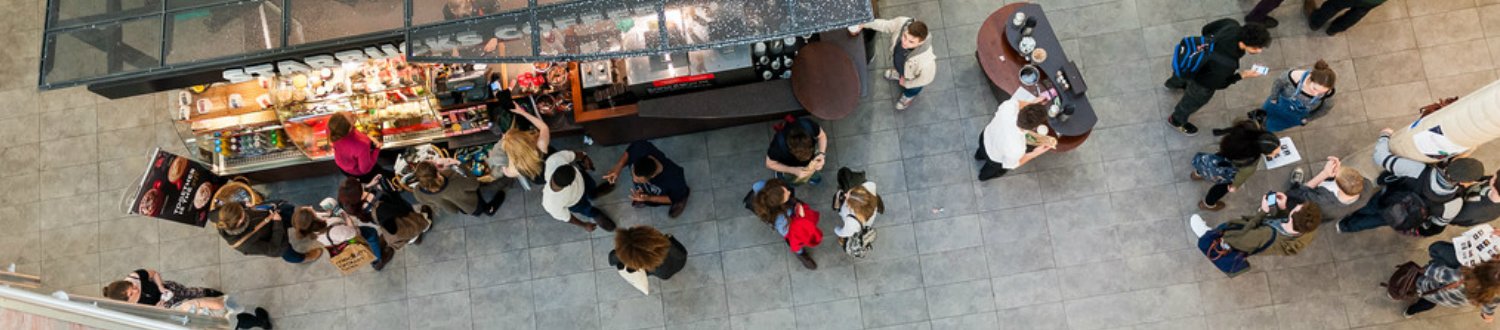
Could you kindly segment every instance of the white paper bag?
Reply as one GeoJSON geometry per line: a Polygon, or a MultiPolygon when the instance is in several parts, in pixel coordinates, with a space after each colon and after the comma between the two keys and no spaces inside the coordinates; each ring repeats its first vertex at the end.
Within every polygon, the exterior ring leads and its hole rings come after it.
{"type": "Polygon", "coordinates": [[[646,272],[644,271],[629,272],[625,270],[618,270],[619,275],[633,286],[644,294],[649,295],[649,283],[646,272]]]}

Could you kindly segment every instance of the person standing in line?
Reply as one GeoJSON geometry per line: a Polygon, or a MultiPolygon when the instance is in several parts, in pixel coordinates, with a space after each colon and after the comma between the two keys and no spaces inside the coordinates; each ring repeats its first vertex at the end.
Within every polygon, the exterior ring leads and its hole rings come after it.
{"type": "Polygon", "coordinates": [[[437,164],[430,161],[414,164],[414,174],[419,183],[412,194],[418,202],[434,209],[448,212],[466,214],[474,216],[492,216],[503,204],[505,200],[504,191],[496,191],[491,197],[485,197],[482,189],[484,185],[476,178],[456,169],[452,166],[446,165],[440,170],[437,164]]]}
{"type": "Polygon", "coordinates": [[[1217,211],[1225,208],[1221,201],[1228,193],[1234,192],[1256,172],[1259,163],[1267,156],[1279,153],[1281,146],[1279,138],[1261,128],[1255,123],[1248,120],[1240,120],[1228,129],[1216,130],[1215,135],[1222,134],[1218,152],[1211,155],[1201,153],[1194,158],[1215,156],[1228,164],[1205,165],[1213,168],[1200,168],[1201,164],[1215,163],[1211,161],[1200,162],[1195,158],[1194,169],[1190,174],[1191,180],[1203,180],[1215,172],[1230,170],[1226,167],[1233,167],[1233,178],[1217,178],[1213,185],[1199,204],[1200,209],[1208,211],[1217,211]]]}
{"type": "Polygon", "coordinates": [[[978,180],[985,181],[1002,176],[1010,170],[1015,169],[1031,161],[1056,147],[1056,139],[1047,136],[1048,126],[1047,107],[1043,104],[1020,100],[1019,97],[1013,97],[1000,105],[991,121],[982,131],[979,138],[979,146],[974,155],[974,160],[985,161],[978,175],[978,180]]]}
{"type": "Polygon", "coordinates": [[[908,17],[896,17],[892,19],[876,19],[869,23],[854,26],[850,30],[852,35],[858,35],[860,28],[868,28],[881,33],[889,34],[893,44],[892,57],[892,68],[884,71],[884,79],[898,82],[902,90],[900,98],[895,102],[895,108],[900,111],[908,108],[923,88],[934,81],[936,77],[936,56],[931,46],[928,27],[924,22],[908,17]]]}
{"type": "Polygon", "coordinates": [[[669,214],[670,218],[677,218],[684,211],[691,191],[686,182],[683,168],[670,159],[661,151],[648,141],[637,141],[630,144],[624,153],[603,179],[612,185],[616,183],[622,169],[628,164],[632,167],[634,189],[631,190],[631,200],[633,205],[637,207],[670,205],[669,214]]]}
{"type": "Polygon", "coordinates": [[[788,115],[783,121],[775,126],[775,133],[767,151],[766,166],[775,172],[776,177],[794,185],[799,185],[803,183],[819,184],[822,179],[820,172],[826,162],[825,152],[828,144],[828,135],[816,122],[806,118],[798,118],[788,115]]]}
{"type": "Polygon", "coordinates": [[[368,245],[376,260],[370,264],[375,271],[381,271],[395,255],[395,250],[381,240],[378,230],[372,227],[358,226],[352,218],[346,215],[328,215],[315,211],[312,207],[305,206],[297,208],[293,216],[294,240],[310,240],[316,242],[319,249],[338,245],[349,241],[357,236],[363,238],[368,245]]]}
{"type": "Polygon", "coordinates": [[[591,232],[600,227],[607,231],[615,231],[617,222],[592,204],[592,200],[600,193],[593,179],[584,170],[592,170],[594,164],[585,152],[564,150],[552,154],[546,161],[546,177],[550,179],[543,192],[542,201],[545,211],[555,219],[573,224],[591,232]],[[587,223],[579,220],[580,215],[591,220],[594,223],[587,223]]]}
{"type": "Polygon", "coordinates": [[[504,132],[500,141],[489,152],[489,163],[505,177],[517,179],[525,190],[531,190],[533,186],[539,186],[545,184],[544,169],[544,157],[552,152],[550,145],[550,128],[544,121],[513,102],[513,106],[509,111],[526,119],[536,129],[522,129],[518,123],[504,132]]]}
{"type": "MultiPolygon", "coordinates": [[[[1223,243],[1229,247],[1239,251],[1253,254],[1270,240],[1270,246],[1261,252],[1273,255],[1292,256],[1306,249],[1316,238],[1316,231],[1322,222],[1321,213],[1317,204],[1291,199],[1284,193],[1273,193],[1262,199],[1260,208],[1256,214],[1231,220],[1226,225],[1221,226],[1223,243]],[[1269,202],[1274,199],[1274,203],[1269,202]]],[[[1195,214],[1190,217],[1190,226],[1196,237],[1201,237],[1211,230],[1199,215],[1195,214]]]]}
{"type": "Polygon", "coordinates": [[[330,116],[327,122],[327,135],[332,147],[335,163],[346,176],[357,178],[361,182],[369,182],[382,175],[387,178],[394,176],[394,172],[378,164],[383,144],[373,140],[363,133],[356,130],[351,122],[350,115],[345,113],[337,113],[330,116]]]}
{"type": "Polygon", "coordinates": [[[362,222],[379,225],[386,243],[394,249],[404,248],[408,244],[420,244],[422,235],[431,228],[432,223],[429,217],[416,211],[414,207],[398,194],[386,189],[379,188],[384,185],[377,182],[367,186],[360,183],[356,180],[347,178],[340,185],[337,199],[340,206],[347,215],[353,216],[362,222]]]}
{"type": "Polygon", "coordinates": [[[608,255],[608,262],[618,270],[624,270],[629,272],[646,271],[648,275],[655,276],[663,280],[669,280],[684,267],[688,259],[688,252],[682,244],[671,235],[666,235],[651,226],[635,226],[619,229],[616,233],[614,240],[615,247],[608,255]]]}
{"type": "Polygon", "coordinates": [[[1495,175],[1484,179],[1464,191],[1461,197],[1463,201],[1462,208],[1449,224],[1469,227],[1490,222],[1500,217],[1500,180],[1495,179],[1500,176],[1500,170],[1495,175]]]}
{"type": "Polygon", "coordinates": [[[1357,210],[1368,203],[1376,190],[1369,181],[1362,176],[1357,170],[1349,167],[1343,167],[1341,161],[1336,157],[1330,156],[1321,171],[1304,183],[1300,181],[1305,174],[1301,168],[1295,169],[1291,186],[1285,194],[1296,200],[1303,200],[1319,206],[1324,221],[1337,221],[1357,210]]]}
{"type": "Polygon", "coordinates": [[[1320,59],[1314,64],[1313,68],[1306,70],[1291,69],[1285,72],[1275,79],[1271,94],[1263,104],[1261,110],[1252,112],[1252,116],[1262,116],[1266,129],[1273,133],[1307,124],[1311,120],[1324,116],[1335,106],[1335,93],[1334,86],[1337,76],[1328,63],[1320,59]]]}
{"type": "Polygon", "coordinates": [[[1271,44],[1272,39],[1266,28],[1257,24],[1241,25],[1233,19],[1222,19],[1205,25],[1201,30],[1201,34],[1213,37],[1213,52],[1206,56],[1201,68],[1187,77],[1179,77],[1175,74],[1164,83],[1168,89],[1184,89],[1184,94],[1167,120],[1170,126],[1189,136],[1195,135],[1199,129],[1188,120],[1190,116],[1199,110],[1211,100],[1216,91],[1225,89],[1243,79],[1258,77],[1264,75],[1254,69],[1239,71],[1240,59],[1247,54],[1258,54],[1271,44]]]}
{"type": "Polygon", "coordinates": [[[237,202],[229,202],[220,206],[216,213],[215,225],[220,235],[231,248],[244,255],[257,255],[271,257],[281,257],[287,244],[286,232],[287,222],[295,208],[293,204],[281,201],[271,201],[247,209],[244,204],[237,202]]]}
{"type": "Polygon", "coordinates": [[[779,179],[771,179],[757,182],[753,185],[749,202],[752,212],[764,223],[770,226],[785,239],[791,251],[807,270],[816,270],[818,265],[811,255],[811,247],[819,245],[822,240],[822,232],[817,226],[818,214],[806,203],[795,198],[792,188],[779,179]]]}
{"type": "MultiPolygon", "coordinates": [[[[1434,258],[1425,266],[1422,275],[1416,280],[1416,292],[1420,294],[1420,298],[1406,308],[1402,315],[1406,318],[1411,318],[1417,314],[1425,312],[1439,305],[1455,308],[1463,308],[1470,305],[1480,307],[1480,317],[1487,323],[1492,323],[1495,310],[1500,304],[1500,260],[1489,260],[1470,268],[1460,266],[1456,258],[1448,260],[1439,254],[1433,254],[1434,258]]],[[[1434,251],[1446,246],[1447,251],[1452,251],[1452,245],[1437,242],[1428,251],[1434,251]]]]}
{"type": "Polygon", "coordinates": [[[1387,0],[1327,0],[1308,15],[1309,28],[1314,31],[1321,29],[1331,18],[1332,22],[1327,29],[1325,34],[1332,36],[1342,32],[1356,24],[1373,9],[1383,4],[1387,0]],[[1334,15],[1342,11],[1345,12],[1335,19],[1334,15]]]}

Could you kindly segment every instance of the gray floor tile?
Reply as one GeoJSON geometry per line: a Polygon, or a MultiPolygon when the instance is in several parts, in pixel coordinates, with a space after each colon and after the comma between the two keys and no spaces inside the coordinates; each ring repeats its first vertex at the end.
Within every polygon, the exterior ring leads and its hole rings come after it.
{"type": "Polygon", "coordinates": [[[859,281],[859,291],[862,296],[898,291],[922,287],[922,276],[919,259],[915,257],[901,259],[863,263],[856,265],[856,270],[859,281]]]}
{"type": "Polygon", "coordinates": [[[934,319],[975,313],[990,312],[994,310],[994,297],[989,280],[979,280],[940,286],[930,286],[925,289],[929,312],[934,319]]]}
{"type": "Polygon", "coordinates": [[[581,241],[529,249],[532,274],[534,278],[540,278],[570,274],[592,270],[592,259],[581,257],[592,255],[592,241],[581,241]]]}
{"type": "Polygon", "coordinates": [[[475,289],[469,291],[474,327],[482,329],[530,329],[534,326],[533,303],[534,299],[530,282],[521,282],[475,289]]]}
{"type": "Polygon", "coordinates": [[[870,328],[896,325],[929,319],[928,313],[923,290],[915,289],[864,296],[859,300],[865,326],[870,328]]]}
{"type": "Polygon", "coordinates": [[[348,327],[364,329],[410,329],[409,317],[406,301],[402,300],[375,304],[351,307],[344,309],[344,314],[347,318],[348,327]]]}
{"type": "Polygon", "coordinates": [[[527,222],[522,219],[510,219],[466,227],[463,231],[468,254],[471,257],[528,248],[527,222]]]}
{"type": "Polygon", "coordinates": [[[733,329],[740,330],[764,329],[768,330],[775,329],[791,329],[796,327],[796,320],[795,315],[791,309],[784,308],[733,316],[729,319],[733,329]]]}
{"type": "Polygon", "coordinates": [[[544,311],[538,311],[535,315],[536,329],[592,329],[599,328],[601,322],[599,318],[599,314],[594,306],[588,306],[586,307],[557,309],[544,311]]]}
{"type": "Polygon", "coordinates": [[[533,278],[529,254],[528,250],[516,250],[489,255],[474,256],[467,259],[468,278],[472,287],[478,288],[501,284],[525,281],[533,278]]]}
{"type": "Polygon", "coordinates": [[[959,249],[923,255],[919,257],[922,269],[922,276],[924,285],[931,286],[985,278],[990,277],[990,270],[986,262],[986,253],[982,245],[968,248],[959,249]]]}
{"type": "Polygon", "coordinates": [[[470,297],[468,292],[459,291],[435,295],[411,298],[408,302],[410,310],[409,319],[410,324],[413,329],[471,329],[470,297]]]}
{"type": "Polygon", "coordinates": [[[406,289],[408,297],[416,297],[448,292],[465,290],[469,288],[469,280],[467,276],[467,261],[461,259],[435,263],[421,266],[415,266],[407,268],[406,273],[407,280],[406,289]]]}
{"type": "Polygon", "coordinates": [[[602,323],[603,329],[615,329],[622,330],[664,326],[663,306],[660,295],[653,295],[600,303],[598,318],[606,321],[602,323]]]}
{"type": "Polygon", "coordinates": [[[781,308],[788,308],[792,306],[792,293],[788,275],[777,275],[768,277],[728,283],[724,284],[728,306],[728,312],[732,315],[736,315],[763,311],[781,308]]]}
{"type": "Polygon", "coordinates": [[[665,306],[664,311],[668,324],[685,324],[710,319],[728,316],[725,288],[723,285],[714,285],[705,287],[668,292],[661,295],[665,306]]]}
{"type": "Polygon", "coordinates": [[[798,329],[863,329],[862,321],[855,322],[862,319],[862,310],[860,299],[847,299],[837,301],[801,306],[795,310],[798,329]]]}
{"type": "Polygon", "coordinates": [[[597,303],[596,292],[596,277],[594,273],[590,272],[533,280],[531,285],[534,297],[547,297],[535,302],[535,309],[540,310],[549,310],[585,306],[591,308],[597,303]]]}

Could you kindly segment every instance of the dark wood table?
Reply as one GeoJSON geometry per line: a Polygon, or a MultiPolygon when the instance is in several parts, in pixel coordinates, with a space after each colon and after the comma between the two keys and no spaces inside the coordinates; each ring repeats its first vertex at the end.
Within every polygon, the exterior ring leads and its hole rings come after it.
{"type": "Polygon", "coordinates": [[[1020,35],[1019,28],[1012,26],[1011,21],[1018,12],[1033,18],[1037,21],[1031,36],[1035,39],[1037,48],[1045,49],[1048,55],[1045,62],[1035,64],[1042,72],[1042,78],[1050,81],[1061,72],[1073,89],[1062,89],[1059,85],[1058,98],[1062,104],[1072,108],[1073,113],[1064,120],[1059,117],[1051,118],[1048,125],[1052,128],[1050,134],[1059,138],[1058,151],[1069,151],[1081,145],[1088,137],[1097,121],[1097,117],[1086,95],[1086,82],[1066,55],[1040,5],[1028,3],[1014,3],[1002,7],[990,15],[979,28],[977,39],[976,58],[990,83],[992,91],[997,99],[1004,101],[1019,88],[1028,88],[1034,95],[1041,86],[1024,86],[1019,79],[1019,71],[1029,60],[1015,49],[1020,35]]]}
{"type": "Polygon", "coordinates": [[[834,120],[844,118],[853,112],[858,105],[861,92],[861,84],[851,84],[852,81],[858,81],[860,76],[852,59],[846,51],[830,43],[818,42],[809,44],[800,50],[795,60],[797,64],[792,69],[791,85],[794,96],[803,107],[814,116],[826,120],[834,120]]]}

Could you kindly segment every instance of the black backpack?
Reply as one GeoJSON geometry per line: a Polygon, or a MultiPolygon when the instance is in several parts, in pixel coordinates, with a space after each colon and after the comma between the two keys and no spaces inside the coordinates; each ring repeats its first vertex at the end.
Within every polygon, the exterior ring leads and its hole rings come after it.
{"type": "Polygon", "coordinates": [[[1406,231],[1421,228],[1422,224],[1426,222],[1429,214],[1429,207],[1428,202],[1421,193],[1420,183],[1417,179],[1402,177],[1388,177],[1382,176],[1382,181],[1387,183],[1376,201],[1381,207],[1381,215],[1392,228],[1399,231],[1406,231]]]}

